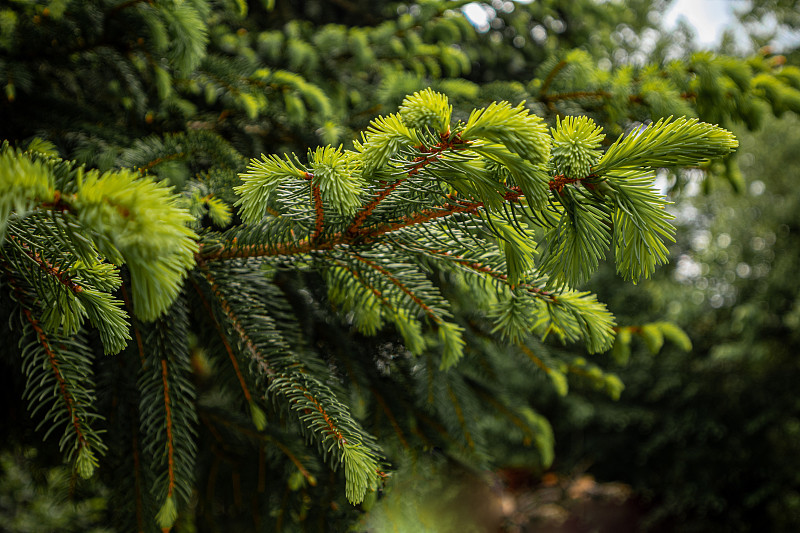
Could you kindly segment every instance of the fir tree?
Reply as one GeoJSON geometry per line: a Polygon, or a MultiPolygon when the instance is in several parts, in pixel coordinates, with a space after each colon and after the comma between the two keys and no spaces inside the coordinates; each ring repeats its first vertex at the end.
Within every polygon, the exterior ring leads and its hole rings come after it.
{"type": "Polygon", "coordinates": [[[450,2],[364,8],[358,26],[343,26],[324,4],[260,6],[204,2],[75,2],[21,3],[0,11],[0,74],[5,83],[0,164],[0,224],[3,311],[15,338],[3,356],[25,378],[23,397],[46,435],[59,435],[61,450],[80,476],[113,478],[115,519],[123,529],[167,529],[199,518],[259,529],[345,517],[352,504],[370,504],[404,449],[413,453],[436,447],[472,465],[493,465],[492,441],[481,419],[500,417],[549,464],[553,447],[548,424],[503,388],[507,372],[544,373],[565,393],[568,373],[584,376],[614,396],[622,390],[620,379],[582,358],[565,358],[546,347],[553,342],[582,342],[589,353],[604,352],[614,345],[615,319],[594,295],[580,288],[610,253],[622,278],[645,280],[667,259],[666,244],[675,236],[664,198],[654,187],[654,172],[663,167],[699,166],[738,183],[732,153],[738,142],[721,124],[739,120],[754,128],[766,111],[799,110],[800,70],[762,55],[747,60],[703,54],[636,68],[590,46],[561,50],[557,29],[580,27],[579,6],[570,11],[546,2],[516,7],[499,39],[475,30],[450,2]],[[501,52],[517,70],[503,76],[491,67],[501,52]],[[541,49],[525,39],[545,23],[541,49]],[[217,488],[223,478],[234,487],[230,494],[217,488]]]}

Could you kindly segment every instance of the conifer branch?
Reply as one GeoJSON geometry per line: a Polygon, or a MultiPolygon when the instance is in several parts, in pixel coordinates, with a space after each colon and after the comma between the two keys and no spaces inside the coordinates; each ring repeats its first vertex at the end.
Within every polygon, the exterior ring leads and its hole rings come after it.
{"type": "Polygon", "coordinates": [[[386,416],[395,432],[403,448],[410,449],[410,445],[406,439],[404,434],[395,417],[388,405],[385,399],[376,388],[370,386],[370,390],[386,416]]]}
{"type": "Polygon", "coordinates": [[[462,429],[468,448],[475,450],[475,443],[467,426],[466,420],[461,406],[457,396],[454,392],[450,384],[447,384],[447,390],[448,396],[454,408],[457,419],[462,429]]]}
{"type": "Polygon", "coordinates": [[[47,357],[50,369],[56,381],[61,398],[68,413],[70,421],[75,430],[79,448],[87,447],[87,442],[84,433],[81,422],[76,412],[74,399],[68,389],[68,385],[61,372],[59,358],[52,347],[47,335],[42,328],[38,320],[33,315],[29,309],[23,307],[22,310],[24,316],[30,326],[34,331],[37,340],[47,357]]]}
{"type": "Polygon", "coordinates": [[[5,259],[0,259],[0,265],[6,276],[6,280],[18,304],[25,323],[20,341],[23,369],[27,379],[25,396],[31,403],[31,415],[35,415],[40,409],[50,405],[39,425],[49,424],[45,438],[63,423],[66,427],[60,441],[60,447],[70,461],[74,459],[74,468],[81,477],[90,478],[98,464],[96,453],[104,453],[107,448],[91,425],[91,420],[98,418],[91,410],[94,405],[92,376],[88,349],[79,337],[72,338],[54,333],[48,333],[29,306],[27,291],[20,285],[23,281],[17,279],[5,259]],[[32,336],[34,340],[25,342],[32,336]]]}
{"type": "Polygon", "coordinates": [[[547,92],[556,76],[560,71],[568,65],[567,61],[561,60],[551,69],[543,83],[539,94],[540,98],[546,98],[547,92]]]}
{"type": "Polygon", "coordinates": [[[458,203],[440,206],[428,209],[422,211],[395,223],[377,227],[367,233],[364,239],[369,242],[384,234],[393,232],[408,227],[425,223],[430,221],[460,213],[475,214],[483,206],[483,202],[468,202],[459,200],[458,203]]]}
{"type": "Polygon", "coordinates": [[[27,257],[32,261],[44,272],[49,276],[56,279],[62,285],[75,294],[83,292],[84,288],[72,280],[69,274],[58,268],[42,257],[38,251],[31,250],[29,246],[24,242],[22,238],[15,235],[10,235],[7,239],[11,242],[27,257]]]}
{"type": "Polygon", "coordinates": [[[141,166],[137,169],[141,175],[145,175],[149,171],[158,165],[167,161],[186,158],[187,154],[184,152],[177,152],[171,154],[156,158],[148,162],[141,166]]]}
{"type": "Polygon", "coordinates": [[[549,95],[545,94],[540,94],[539,99],[545,103],[550,104],[553,102],[564,100],[574,100],[588,98],[606,99],[611,98],[612,94],[606,91],[596,90],[598,91],[576,91],[552,94],[549,95]]]}
{"type": "Polygon", "coordinates": [[[173,425],[172,408],[170,398],[167,363],[166,358],[161,358],[161,370],[163,390],[163,398],[165,413],[168,475],[167,498],[172,498],[175,483],[174,460],[174,444],[173,425]]]}
{"type": "MultiPolygon", "coordinates": [[[[289,410],[295,412],[302,424],[301,428],[316,436],[321,447],[327,453],[337,450],[334,464],[340,463],[344,464],[347,482],[346,491],[348,499],[355,503],[361,502],[367,490],[375,481],[379,471],[376,456],[365,444],[365,439],[351,420],[346,410],[323,384],[316,382],[298,360],[292,357],[287,361],[272,366],[258,343],[251,337],[226,294],[205,263],[200,263],[200,268],[212,293],[219,304],[220,309],[261,374],[267,381],[269,394],[285,398],[289,410]],[[333,439],[333,444],[328,443],[328,439],[333,439]],[[315,391],[308,388],[313,384],[315,391]]],[[[275,356],[287,359],[287,354],[282,354],[282,347],[278,347],[275,356]]]]}
{"type": "Polygon", "coordinates": [[[381,291],[368,282],[359,272],[349,267],[345,262],[336,260],[330,260],[339,267],[348,271],[352,276],[355,279],[375,296],[386,309],[394,310],[394,307],[381,291]]]}
{"type": "Polygon", "coordinates": [[[150,491],[158,503],[158,511],[155,518],[159,527],[169,530],[175,524],[181,507],[190,501],[194,480],[197,449],[197,413],[194,406],[195,390],[190,380],[191,366],[187,336],[189,323],[185,300],[181,298],[173,304],[167,316],[159,318],[145,328],[144,344],[146,348],[147,367],[140,369],[137,386],[142,391],[139,401],[139,412],[144,444],[144,453],[148,469],[155,472],[150,491]]]}
{"type": "MultiPolygon", "coordinates": [[[[460,255],[448,251],[416,246],[408,243],[395,243],[402,248],[414,253],[455,263],[463,267],[468,271],[484,274],[512,287],[507,275],[488,265],[473,261],[460,255]]],[[[558,303],[558,298],[556,293],[544,289],[528,283],[523,282],[512,286],[514,287],[518,287],[538,296],[548,299],[554,303],[558,303]]]]}
{"type": "Polygon", "coordinates": [[[217,331],[230,360],[236,376],[238,380],[246,401],[250,404],[252,401],[252,396],[244,376],[241,371],[237,360],[229,341],[222,328],[215,316],[208,301],[200,288],[193,278],[191,281],[210,319],[213,323],[217,331]]]}
{"type": "Polygon", "coordinates": [[[524,444],[529,445],[533,438],[533,433],[529,425],[527,424],[515,413],[506,405],[498,400],[496,397],[483,390],[478,390],[477,393],[483,400],[493,407],[507,418],[525,434],[524,440],[524,444]]]}
{"type": "Polygon", "coordinates": [[[387,270],[381,266],[353,252],[352,256],[359,261],[381,274],[405,294],[437,324],[441,324],[444,320],[437,315],[435,311],[431,308],[409,288],[387,270]]]}
{"type": "Polygon", "coordinates": [[[533,353],[533,351],[521,342],[517,344],[521,351],[538,367],[548,374],[552,373],[552,369],[548,366],[538,357],[533,353]]]}
{"type": "Polygon", "coordinates": [[[349,235],[356,235],[361,226],[367,218],[381,202],[389,196],[398,186],[404,182],[407,178],[400,178],[384,186],[371,202],[366,205],[359,213],[345,232],[349,235]]]}
{"type": "MultiPolygon", "coordinates": [[[[201,416],[206,422],[213,421],[237,432],[260,442],[273,444],[292,462],[310,485],[314,486],[318,483],[315,478],[308,469],[292,451],[282,442],[276,438],[265,433],[259,432],[239,424],[234,421],[211,412],[204,412],[201,416]]],[[[221,435],[215,432],[215,436],[221,444],[226,442],[221,435]]]]}
{"type": "Polygon", "coordinates": [[[255,343],[251,339],[238,317],[234,312],[228,300],[223,294],[214,277],[205,264],[199,264],[204,276],[208,282],[210,290],[219,303],[221,311],[223,312],[250,355],[257,364],[262,374],[271,378],[275,376],[275,371],[263,355],[256,347],[255,343]]]}
{"type": "Polygon", "coordinates": [[[569,178],[561,174],[553,177],[553,179],[548,183],[549,191],[556,191],[559,195],[562,194],[563,190],[565,186],[570,184],[582,182],[586,179],[592,176],[588,176],[585,178],[569,178]]]}

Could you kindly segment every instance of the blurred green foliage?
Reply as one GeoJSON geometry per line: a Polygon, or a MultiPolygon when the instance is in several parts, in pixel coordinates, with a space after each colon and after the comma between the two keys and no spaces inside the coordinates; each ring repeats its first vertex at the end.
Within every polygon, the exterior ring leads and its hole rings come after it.
{"type": "Polygon", "coordinates": [[[680,325],[692,339],[693,349],[687,353],[667,344],[657,356],[647,352],[647,342],[633,343],[629,361],[612,367],[627,386],[619,402],[610,402],[601,396],[572,394],[546,411],[554,423],[561,468],[573,461],[589,461],[598,478],[628,482],[647,500],[649,525],[679,531],[796,531],[800,525],[800,403],[796,388],[800,377],[800,284],[796,275],[800,253],[799,197],[796,178],[800,173],[800,121],[793,117],[770,121],[758,135],[740,131],[740,157],[746,188],[739,196],[724,188],[695,196],[690,204],[677,208],[679,235],[671,263],[655,280],[642,284],[636,294],[607,276],[597,280],[597,289],[619,314],[621,323],[637,323],[662,316],[680,325]]]}
{"type": "Polygon", "coordinates": [[[69,467],[63,466],[47,466],[41,463],[35,448],[13,448],[0,451],[0,530],[9,533],[110,533],[114,530],[105,527],[107,502],[106,489],[96,481],[89,482],[76,480],[69,467]]]}

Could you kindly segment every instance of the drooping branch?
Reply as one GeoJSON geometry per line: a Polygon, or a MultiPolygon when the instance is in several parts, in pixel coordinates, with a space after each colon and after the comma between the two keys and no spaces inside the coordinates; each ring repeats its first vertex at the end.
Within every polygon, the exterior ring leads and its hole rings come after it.
{"type": "Polygon", "coordinates": [[[169,387],[167,362],[166,358],[161,358],[161,371],[164,400],[167,437],[167,448],[168,478],[167,494],[167,498],[173,497],[172,496],[175,485],[174,458],[175,444],[174,446],[173,423],[172,410],[169,387]]]}
{"type": "Polygon", "coordinates": [[[14,235],[9,235],[7,239],[12,243],[27,257],[36,264],[38,268],[44,272],[49,276],[54,278],[61,284],[75,294],[82,292],[84,288],[72,280],[69,274],[58,268],[42,257],[38,251],[32,250],[30,245],[21,238],[14,235]]]}
{"type": "Polygon", "coordinates": [[[381,266],[359,255],[354,253],[353,257],[381,274],[404,293],[432,319],[436,323],[440,325],[444,320],[436,314],[435,311],[426,304],[410,289],[390,272],[381,266]]]}
{"type": "Polygon", "coordinates": [[[257,363],[262,373],[266,376],[271,377],[275,375],[275,371],[251,339],[241,321],[234,312],[229,302],[222,292],[215,279],[205,264],[198,263],[208,283],[211,291],[234,330],[250,354],[257,363]]]}
{"type": "Polygon", "coordinates": [[[219,322],[214,315],[209,303],[199,286],[192,279],[192,283],[196,290],[203,306],[214,325],[219,335],[238,380],[243,393],[248,404],[252,401],[252,395],[241,371],[236,357],[230,344],[219,322]]]}
{"type": "MultiPolygon", "coordinates": [[[[420,246],[413,246],[406,243],[398,243],[398,245],[411,252],[427,256],[454,262],[469,270],[484,274],[510,285],[508,281],[508,276],[487,265],[477,262],[456,254],[447,251],[427,248],[420,246]]],[[[520,283],[515,286],[521,288],[538,296],[546,298],[555,303],[558,301],[557,296],[552,292],[527,283],[520,283]]]]}
{"type": "Polygon", "coordinates": [[[31,311],[24,305],[25,295],[15,279],[8,264],[2,261],[2,268],[5,272],[7,281],[15,294],[21,308],[24,317],[34,332],[38,343],[44,351],[52,373],[55,378],[59,393],[67,411],[70,420],[75,430],[79,449],[89,445],[84,432],[81,421],[76,410],[75,401],[60,367],[61,363],[58,356],[41,324],[31,311]]]}
{"type": "MultiPolygon", "coordinates": [[[[301,394],[321,416],[326,425],[325,433],[334,437],[340,445],[347,445],[347,440],[318,399],[292,375],[280,371],[272,366],[250,336],[217,282],[206,265],[201,263],[200,266],[204,276],[208,282],[210,289],[240,340],[250,354],[269,383],[285,394],[288,388],[301,394]]],[[[299,398],[290,398],[291,402],[295,404],[299,403],[299,398]]],[[[309,414],[312,409],[306,408],[304,414],[309,414]]]]}

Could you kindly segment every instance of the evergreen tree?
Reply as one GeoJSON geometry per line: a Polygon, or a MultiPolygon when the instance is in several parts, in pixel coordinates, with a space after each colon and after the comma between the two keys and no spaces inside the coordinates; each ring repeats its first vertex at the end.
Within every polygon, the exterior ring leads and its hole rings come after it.
{"type": "Polygon", "coordinates": [[[596,365],[548,348],[552,341],[582,342],[589,353],[604,352],[614,344],[614,317],[583,285],[612,251],[618,274],[635,282],[647,278],[665,261],[674,230],[653,180],[657,168],[699,166],[737,183],[734,136],[720,126],[736,120],[754,128],[767,111],[799,110],[800,70],[764,55],[742,60],[705,54],[637,67],[627,63],[640,24],[633,15],[619,55],[605,49],[622,6],[579,2],[566,9],[553,2],[502,5],[485,34],[473,27],[450,1],[404,5],[345,2],[346,15],[324,3],[118,2],[20,2],[0,11],[0,75],[6,87],[0,136],[8,139],[0,154],[1,308],[16,340],[3,350],[4,363],[25,378],[21,394],[45,435],[60,434],[60,448],[80,476],[112,479],[115,519],[122,529],[190,528],[201,516],[207,527],[278,529],[293,521],[320,529],[332,519],[347,519],[353,504],[369,505],[403,452],[436,448],[473,466],[496,463],[490,419],[502,419],[522,444],[535,444],[543,465],[553,460],[548,422],[513,395],[507,377],[544,373],[561,392],[573,373],[618,396],[622,382],[596,365]],[[605,32],[580,32],[587,11],[605,32]]]}

